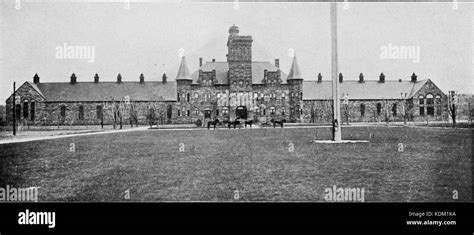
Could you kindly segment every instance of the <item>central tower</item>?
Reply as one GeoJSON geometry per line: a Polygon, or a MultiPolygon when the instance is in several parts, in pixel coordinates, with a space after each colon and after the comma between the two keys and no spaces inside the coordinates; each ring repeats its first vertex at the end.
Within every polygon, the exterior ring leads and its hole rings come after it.
{"type": "Polygon", "coordinates": [[[229,74],[230,92],[247,92],[252,90],[252,49],[251,51],[252,44],[252,40],[251,36],[239,36],[239,28],[234,25],[230,27],[227,45],[228,49],[227,60],[229,68],[229,74]]]}

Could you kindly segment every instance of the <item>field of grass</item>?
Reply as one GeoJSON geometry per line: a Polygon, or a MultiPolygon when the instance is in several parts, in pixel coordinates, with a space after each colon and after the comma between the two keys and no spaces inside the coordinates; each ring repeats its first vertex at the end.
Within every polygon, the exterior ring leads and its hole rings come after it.
{"type": "Polygon", "coordinates": [[[239,196],[238,201],[324,201],[324,190],[334,185],[338,187],[365,188],[365,201],[453,201],[453,189],[458,191],[459,201],[472,201],[472,130],[459,130],[379,126],[381,127],[343,127],[343,139],[368,139],[371,143],[343,144],[315,144],[310,140],[330,138],[329,128],[287,129],[272,128],[210,131],[203,129],[188,131],[152,130],[85,136],[21,143],[0,145],[0,188],[8,184],[15,187],[39,187],[39,201],[125,201],[125,190],[130,191],[130,201],[233,201],[237,189],[239,196]],[[71,142],[75,147],[75,152],[71,152],[71,142]]]}

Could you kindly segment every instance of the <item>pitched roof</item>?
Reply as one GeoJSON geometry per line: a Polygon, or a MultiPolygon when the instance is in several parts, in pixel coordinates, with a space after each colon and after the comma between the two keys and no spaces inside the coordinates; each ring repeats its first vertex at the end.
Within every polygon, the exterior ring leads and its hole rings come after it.
{"type": "Polygon", "coordinates": [[[180,67],[179,67],[177,75],[176,80],[192,80],[184,55],[181,60],[180,67]]]}
{"type": "MultiPolygon", "coordinates": [[[[205,72],[209,72],[215,69],[216,71],[216,77],[218,84],[229,85],[229,80],[227,76],[228,70],[229,72],[229,67],[227,62],[207,62],[201,66],[200,69],[205,72]]],[[[253,61],[252,64],[252,84],[263,84],[264,74],[265,69],[270,72],[275,72],[279,69],[273,65],[273,64],[269,62],[265,62],[253,61]]],[[[193,83],[197,83],[199,76],[199,69],[191,75],[193,79],[193,83]]],[[[286,83],[287,75],[281,71],[281,75],[282,83],[286,83]]]]}
{"type": "Polygon", "coordinates": [[[36,84],[28,81],[26,83],[33,87],[41,96],[45,97],[42,93],[41,91],[36,84]]]}
{"type": "MultiPolygon", "coordinates": [[[[358,81],[344,81],[339,84],[339,92],[342,98],[344,94],[348,94],[349,99],[369,100],[382,99],[401,99],[401,93],[407,93],[407,97],[410,98],[430,79],[424,80],[414,83],[410,81],[386,81],[383,83],[376,81],[365,81],[363,84],[358,81]]],[[[313,100],[332,99],[332,81],[323,81],[319,83],[316,81],[303,81],[303,100],[313,100]]]]}
{"type": "Polygon", "coordinates": [[[297,59],[294,55],[292,64],[288,77],[288,79],[303,79],[302,74],[300,71],[299,67],[297,63],[297,59]]]}
{"type": "Polygon", "coordinates": [[[97,83],[91,82],[78,82],[74,84],[66,83],[39,83],[37,86],[47,101],[79,102],[82,101],[103,101],[120,100],[128,95],[132,101],[175,101],[177,96],[176,89],[176,82],[168,82],[164,83],[160,82],[146,82],[142,83],[136,82],[124,82],[120,83],[114,82],[101,82],[97,83]]]}

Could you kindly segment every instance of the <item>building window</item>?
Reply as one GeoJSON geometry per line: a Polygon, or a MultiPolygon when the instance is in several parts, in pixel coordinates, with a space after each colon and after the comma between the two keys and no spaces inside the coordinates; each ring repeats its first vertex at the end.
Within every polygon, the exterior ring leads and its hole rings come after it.
{"type": "Polygon", "coordinates": [[[21,118],[21,104],[17,104],[16,107],[16,119],[20,120],[21,118]]]}
{"type": "Polygon", "coordinates": [[[187,102],[190,102],[190,93],[187,93],[186,97],[187,95],[187,102]]]}
{"type": "Polygon", "coordinates": [[[266,109],[263,109],[262,112],[263,115],[266,115],[266,109]]]}
{"type": "Polygon", "coordinates": [[[28,101],[25,101],[23,105],[23,118],[26,119],[28,118],[28,101]]]}
{"type": "Polygon", "coordinates": [[[364,117],[365,115],[365,104],[360,104],[360,109],[361,117],[364,117]]]}
{"type": "Polygon", "coordinates": [[[285,115],[286,112],[285,108],[282,108],[281,114],[284,115],[285,115]]]}
{"type": "Polygon", "coordinates": [[[284,103],[285,99],[285,93],[283,91],[282,96],[282,100],[284,103]]]}
{"type": "Polygon", "coordinates": [[[377,115],[380,115],[381,113],[381,107],[382,109],[381,103],[377,103],[376,105],[376,109],[377,115]]]}
{"type": "Polygon", "coordinates": [[[434,114],[434,99],[433,95],[429,94],[426,97],[426,105],[427,115],[433,116],[434,114]]]}
{"type": "Polygon", "coordinates": [[[167,108],[167,118],[169,121],[172,117],[172,105],[168,105],[167,108]]]}
{"type": "Polygon", "coordinates": [[[303,97],[303,93],[301,92],[300,92],[300,99],[301,101],[303,97]]]}
{"type": "Polygon", "coordinates": [[[424,98],[421,94],[418,98],[419,100],[419,114],[420,116],[424,116],[425,115],[424,110],[425,110],[424,107],[424,98]]]}
{"type": "Polygon", "coordinates": [[[30,117],[33,122],[35,118],[35,102],[31,102],[30,107],[30,117]]]}
{"type": "Polygon", "coordinates": [[[188,111],[186,112],[188,117],[190,116],[190,110],[186,110],[188,111]]]}
{"type": "Polygon", "coordinates": [[[177,98],[177,102],[180,102],[180,95],[182,95],[178,93],[177,98]]]}
{"type": "Polygon", "coordinates": [[[211,110],[205,110],[204,113],[205,113],[205,117],[203,118],[207,119],[210,119],[211,117],[211,110]]]}
{"type": "Polygon", "coordinates": [[[199,112],[198,108],[195,108],[194,111],[195,111],[195,115],[198,116],[199,114],[199,112]]]}
{"type": "Polygon", "coordinates": [[[275,108],[273,107],[270,108],[271,112],[271,115],[274,115],[275,113],[275,108]]]}
{"type": "Polygon", "coordinates": [[[102,109],[102,105],[101,107],[100,105],[96,107],[96,115],[97,119],[102,119],[103,112],[102,109]]]}
{"type": "Polygon", "coordinates": [[[61,106],[60,113],[61,117],[64,118],[65,118],[66,114],[66,108],[63,104],[63,106],[61,106]]]}
{"type": "Polygon", "coordinates": [[[392,109],[392,114],[394,117],[397,116],[397,104],[395,104],[397,103],[393,104],[392,109]]]}
{"type": "Polygon", "coordinates": [[[216,116],[219,116],[219,111],[220,110],[216,109],[216,116]]]}
{"type": "Polygon", "coordinates": [[[442,108],[441,101],[441,97],[442,96],[438,95],[436,97],[435,103],[436,101],[436,115],[440,116],[441,114],[442,116],[442,108]]]}
{"type": "Polygon", "coordinates": [[[79,106],[79,117],[78,115],[79,120],[83,120],[84,118],[84,107],[83,106],[79,106]]]}
{"type": "Polygon", "coordinates": [[[181,110],[177,110],[177,116],[181,116],[181,110]]]}

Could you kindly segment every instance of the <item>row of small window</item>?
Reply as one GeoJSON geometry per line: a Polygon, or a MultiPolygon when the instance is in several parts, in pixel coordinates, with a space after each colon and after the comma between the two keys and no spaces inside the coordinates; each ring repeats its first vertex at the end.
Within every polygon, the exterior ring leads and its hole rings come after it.
{"type": "Polygon", "coordinates": [[[437,94],[435,98],[432,94],[427,94],[425,98],[423,95],[420,95],[418,99],[419,99],[419,105],[425,105],[425,99],[426,101],[426,105],[433,105],[436,100],[436,104],[441,104],[441,96],[437,94]]]}
{"type": "Polygon", "coordinates": [[[17,104],[15,109],[16,111],[16,113],[15,114],[17,119],[20,119],[23,112],[23,118],[26,119],[30,118],[30,120],[34,120],[35,118],[35,111],[36,105],[35,107],[35,102],[31,102],[25,101],[23,104],[23,110],[20,104],[17,104]]]}
{"type": "MultiPolygon", "coordinates": [[[[97,119],[101,119],[103,116],[103,107],[101,106],[97,106],[96,109],[96,117],[97,119]]],[[[83,120],[84,118],[84,106],[79,106],[78,109],[78,118],[79,120],[83,120]]],[[[60,108],[60,116],[63,118],[67,117],[66,116],[66,111],[67,109],[65,105],[62,105],[60,108]]]]}
{"type": "MultiPolygon", "coordinates": [[[[360,112],[362,117],[366,116],[365,115],[366,104],[360,104],[360,112]]],[[[381,115],[382,109],[382,105],[381,103],[377,103],[376,106],[376,111],[377,115],[381,115]]],[[[397,104],[393,104],[391,109],[392,113],[393,116],[397,116],[397,104]]]]}
{"type": "MultiPolygon", "coordinates": [[[[182,110],[178,110],[177,113],[178,116],[190,116],[192,111],[184,109],[182,110]]],[[[256,114],[260,113],[262,115],[266,115],[266,109],[263,109],[255,108],[254,113],[256,114]]],[[[229,109],[225,108],[223,109],[222,110],[222,115],[224,116],[228,115],[228,110],[229,109]]],[[[276,113],[276,109],[273,107],[270,108],[270,113],[271,115],[275,115],[276,113]]],[[[282,115],[286,115],[286,110],[285,108],[281,108],[280,110],[280,114],[282,115]]],[[[194,110],[194,115],[198,116],[199,115],[199,111],[196,107],[194,110]]],[[[208,110],[205,110],[204,112],[205,116],[212,111],[208,110]]],[[[218,108],[216,111],[216,116],[219,116],[220,111],[218,108]]],[[[302,114],[302,109],[300,109],[300,113],[302,114]]]]}
{"type": "MultiPolygon", "coordinates": [[[[421,116],[425,115],[425,110],[425,108],[427,112],[426,113],[428,115],[435,115],[435,106],[433,105],[426,105],[424,106],[420,106],[419,108],[419,112],[421,116]]],[[[382,105],[381,103],[377,103],[376,105],[376,109],[377,115],[381,115],[382,109],[382,105]]],[[[393,104],[391,109],[392,113],[393,116],[397,116],[397,104],[393,104]]],[[[365,104],[360,104],[360,110],[361,116],[365,116],[365,104]]],[[[436,115],[441,115],[442,111],[441,107],[439,106],[437,106],[436,111],[436,115]]]]}
{"type": "MultiPolygon", "coordinates": [[[[190,102],[191,98],[191,97],[190,93],[181,93],[183,94],[178,94],[177,98],[178,102],[180,102],[182,98],[186,100],[186,102],[190,102]]],[[[264,93],[254,93],[253,96],[254,99],[262,101],[264,100],[264,93]]],[[[302,92],[298,93],[299,92],[295,92],[291,93],[291,97],[302,99],[302,92]]],[[[220,96],[225,97],[225,93],[217,93],[216,95],[217,99],[219,99],[222,97],[220,96]]],[[[270,99],[275,99],[277,98],[277,94],[275,93],[271,93],[270,95],[270,99]]],[[[206,100],[211,99],[211,94],[204,94],[204,99],[206,100]]],[[[199,95],[198,93],[194,93],[194,99],[199,99],[199,95]]],[[[285,100],[286,94],[283,92],[281,95],[282,100],[285,100]]],[[[234,97],[238,95],[234,92],[234,97]]],[[[243,96],[243,93],[239,93],[239,95],[243,96]]]]}

